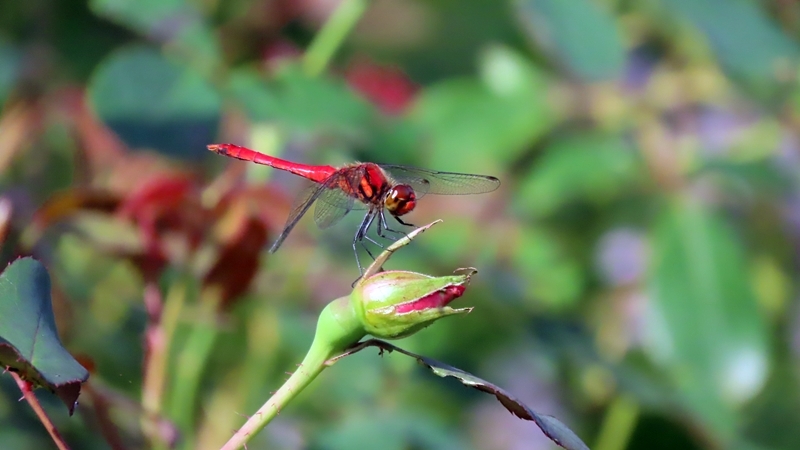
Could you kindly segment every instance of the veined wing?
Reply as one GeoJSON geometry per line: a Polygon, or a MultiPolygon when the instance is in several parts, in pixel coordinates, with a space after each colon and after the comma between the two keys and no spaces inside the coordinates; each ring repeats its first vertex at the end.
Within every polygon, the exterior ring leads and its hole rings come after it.
{"type": "Polygon", "coordinates": [[[302,192],[297,198],[293,204],[292,209],[286,221],[284,228],[279,236],[268,251],[273,254],[281,245],[295,226],[306,212],[310,209],[311,205],[324,193],[328,190],[326,183],[312,185],[302,192]]]}
{"type": "Polygon", "coordinates": [[[332,188],[326,188],[324,192],[320,195],[319,200],[315,206],[314,219],[319,228],[324,229],[329,227],[336,223],[355,207],[356,203],[363,208],[365,207],[361,202],[356,202],[354,198],[337,187],[332,188]]]}
{"type": "Polygon", "coordinates": [[[350,211],[355,209],[358,210],[368,209],[369,206],[358,200],[354,192],[361,183],[365,173],[363,167],[349,167],[351,168],[341,169],[328,180],[325,183],[327,189],[320,196],[315,209],[315,221],[319,227],[323,229],[333,225],[346,215],[350,211]]]}
{"type": "Polygon", "coordinates": [[[426,194],[449,195],[462,195],[486,193],[496,190],[500,184],[499,179],[492,176],[438,171],[398,165],[387,165],[381,164],[380,166],[388,171],[397,182],[411,185],[419,197],[426,194]]]}

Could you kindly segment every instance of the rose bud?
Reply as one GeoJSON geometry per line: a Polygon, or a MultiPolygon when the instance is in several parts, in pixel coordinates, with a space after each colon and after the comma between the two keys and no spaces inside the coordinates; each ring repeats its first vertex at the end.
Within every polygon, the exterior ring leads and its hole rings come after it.
{"type": "Polygon", "coordinates": [[[454,309],[446,305],[463,294],[476,269],[461,269],[459,273],[451,276],[437,277],[406,271],[389,271],[376,274],[359,283],[350,295],[350,302],[366,332],[378,338],[395,339],[408,336],[426,327],[438,319],[450,315],[470,312],[472,308],[454,309]]]}

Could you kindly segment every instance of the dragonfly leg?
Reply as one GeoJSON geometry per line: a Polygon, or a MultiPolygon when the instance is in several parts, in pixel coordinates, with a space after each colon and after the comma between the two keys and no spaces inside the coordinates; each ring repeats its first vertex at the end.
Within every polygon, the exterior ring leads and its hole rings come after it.
{"type": "Polygon", "coordinates": [[[389,228],[388,223],[386,219],[385,213],[382,208],[379,213],[378,220],[379,223],[377,229],[377,233],[379,237],[386,239],[391,240],[391,238],[383,234],[383,231],[391,232],[403,236],[407,236],[407,234],[401,231],[396,230],[389,228]]]}
{"type": "Polygon", "coordinates": [[[375,215],[373,211],[369,211],[365,216],[354,237],[352,245],[356,259],[360,274],[363,275],[364,271],[363,266],[361,265],[358,253],[357,245],[359,242],[374,261],[375,257],[363,241],[366,239],[377,244],[377,243],[366,235],[369,228],[374,219],[375,215]]]}
{"type": "Polygon", "coordinates": [[[372,238],[367,234],[370,226],[377,215],[379,223],[378,228],[378,235],[382,237],[380,227],[381,219],[381,215],[373,212],[370,216],[369,222],[364,229],[363,233],[360,239],[358,239],[362,241],[362,244],[369,255],[375,260],[375,258],[363,242],[363,240],[369,241],[377,246],[384,250],[385,246],[372,238]]]}
{"type": "Polygon", "coordinates": [[[383,210],[382,209],[379,213],[378,220],[377,233],[380,238],[391,239],[383,235],[383,230],[387,229],[385,219],[385,214],[383,210]]]}
{"type": "Polygon", "coordinates": [[[378,242],[370,237],[365,235],[363,238],[365,240],[370,242],[374,244],[382,249],[386,248],[385,247],[384,245],[378,242]]]}
{"type": "Polygon", "coordinates": [[[374,244],[380,248],[384,250],[385,246],[368,236],[368,232],[369,228],[374,220],[376,214],[372,214],[370,217],[369,222],[366,227],[361,237],[361,243],[363,247],[374,261],[376,259],[375,257],[364,242],[364,240],[368,241],[374,244]]]}
{"type": "Polygon", "coordinates": [[[408,223],[404,222],[400,217],[396,216],[394,216],[397,221],[401,224],[405,226],[415,227],[415,225],[408,223]]]}

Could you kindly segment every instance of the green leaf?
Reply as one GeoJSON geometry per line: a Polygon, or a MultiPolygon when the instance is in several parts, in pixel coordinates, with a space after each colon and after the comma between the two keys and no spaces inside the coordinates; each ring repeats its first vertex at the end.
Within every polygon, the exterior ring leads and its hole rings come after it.
{"type": "Polygon", "coordinates": [[[519,238],[514,244],[513,264],[521,280],[525,285],[525,291],[528,295],[529,300],[546,304],[549,308],[562,309],[573,306],[583,292],[584,284],[583,274],[580,265],[574,260],[566,256],[556,237],[548,234],[540,229],[534,230],[529,227],[519,230],[519,238]]]}
{"type": "Polygon", "coordinates": [[[492,47],[483,53],[481,61],[481,79],[470,78],[452,79],[429,86],[421,92],[412,112],[411,120],[421,128],[427,139],[427,151],[431,158],[428,164],[433,167],[444,167],[456,171],[475,171],[493,164],[512,162],[537,138],[550,129],[556,121],[556,116],[547,102],[547,85],[545,76],[523,56],[504,47],[492,47]]]}
{"type": "Polygon", "coordinates": [[[618,77],[622,71],[625,61],[625,52],[620,32],[616,25],[614,17],[591,0],[522,0],[515,3],[524,28],[537,44],[566,67],[571,73],[589,81],[612,79],[618,77]]]}
{"type": "Polygon", "coordinates": [[[729,438],[734,421],[732,405],[741,404],[752,398],[762,387],[769,372],[765,323],[756,304],[740,239],[726,223],[700,206],[685,200],[676,202],[662,217],[654,236],[653,270],[648,284],[652,299],[652,313],[649,318],[649,351],[652,357],[668,371],[689,405],[720,434],[729,438]]]}
{"type": "Polygon", "coordinates": [[[759,194],[766,197],[773,196],[779,196],[792,190],[792,166],[783,166],[776,164],[774,160],[764,160],[739,162],[721,159],[715,159],[709,161],[697,170],[695,176],[712,176],[719,185],[721,190],[725,191],[728,195],[737,195],[747,200],[755,194],[759,194]]]}
{"type": "Polygon", "coordinates": [[[589,450],[588,446],[569,428],[553,416],[536,413],[526,405],[501,388],[470,373],[438,361],[410,352],[381,340],[370,339],[359,343],[343,354],[336,357],[330,361],[335,361],[343,357],[348,356],[370,346],[378,347],[381,353],[396,351],[416,359],[420,363],[426,366],[435,374],[441,377],[451,377],[455,378],[465,385],[495,396],[500,403],[512,414],[522,419],[532,421],[538,426],[547,437],[560,446],[568,450],[589,450]]]}
{"type": "Polygon", "coordinates": [[[90,8],[98,15],[112,20],[136,31],[143,35],[166,44],[190,61],[195,68],[207,73],[220,62],[220,46],[213,33],[194,3],[183,0],[90,0],[90,8]]]}
{"type": "Polygon", "coordinates": [[[419,448],[443,450],[455,450],[469,448],[464,442],[447,429],[444,425],[436,421],[435,413],[419,411],[387,411],[377,412],[372,410],[352,413],[344,417],[328,428],[319,433],[309,447],[330,450],[349,450],[355,447],[386,450],[402,450],[412,448],[419,448]]]}
{"type": "Polygon", "coordinates": [[[664,0],[665,5],[687,19],[703,32],[723,67],[732,74],[752,82],[771,83],[775,81],[780,68],[795,64],[798,56],[797,45],[783,33],[777,25],[769,19],[763,11],[755,2],[742,0],[664,0]]]}
{"type": "Polygon", "coordinates": [[[102,249],[108,253],[135,254],[145,253],[145,245],[141,234],[134,224],[120,220],[115,216],[87,211],[81,211],[73,214],[70,221],[70,227],[79,236],[85,239],[93,249],[102,249]]]}
{"type": "Polygon", "coordinates": [[[233,71],[227,83],[227,93],[240,104],[251,119],[262,121],[273,121],[292,130],[307,132],[314,132],[330,130],[347,133],[361,132],[377,113],[372,106],[360,98],[341,80],[323,77],[310,77],[304,74],[299,66],[285,65],[273,80],[267,80],[257,72],[245,69],[233,71]]]}
{"type": "Polygon", "coordinates": [[[268,121],[278,119],[281,108],[280,100],[267,81],[258,71],[249,69],[236,69],[231,72],[227,81],[225,94],[238,103],[248,117],[255,121],[268,121]]]}
{"type": "Polygon", "coordinates": [[[100,64],[92,78],[89,87],[89,98],[98,116],[132,147],[149,147],[174,155],[196,157],[212,139],[220,117],[221,99],[218,93],[196,72],[167,60],[156,51],[144,46],[133,46],[117,51],[100,64]]]}
{"type": "Polygon", "coordinates": [[[62,345],[56,329],[50,295],[50,278],[44,266],[33,258],[22,258],[11,263],[0,276],[0,365],[18,372],[22,378],[34,384],[35,387],[45,387],[57,394],[72,413],[81,389],[81,384],[87,380],[89,375],[88,371],[80,365],[62,345]]]}
{"type": "Polygon", "coordinates": [[[21,56],[18,50],[9,43],[0,38],[0,108],[3,105],[7,97],[17,80],[19,73],[19,67],[21,56]]]}
{"type": "Polygon", "coordinates": [[[606,202],[641,182],[642,170],[636,153],[618,137],[595,134],[589,134],[580,136],[573,136],[556,141],[545,149],[543,155],[523,181],[515,199],[515,205],[522,211],[534,216],[545,216],[553,213],[559,208],[570,202],[579,200],[599,203],[606,202]]]}

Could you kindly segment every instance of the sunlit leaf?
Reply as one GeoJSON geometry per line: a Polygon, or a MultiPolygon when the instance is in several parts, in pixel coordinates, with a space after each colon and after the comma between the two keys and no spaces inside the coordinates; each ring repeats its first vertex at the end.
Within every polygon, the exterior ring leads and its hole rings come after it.
{"type": "Polygon", "coordinates": [[[616,78],[621,74],[625,60],[625,51],[620,33],[613,16],[592,0],[521,0],[516,3],[524,29],[532,36],[536,43],[562,64],[572,73],[584,79],[591,81],[616,78]]]}
{"type": "Polygon", "coordinates": [[[255,70],[241,69],[230,72],[226,88],[226,92],[237,104],[249,118],[255,121],[265,121],[278,120],[280,109],[280,100],[268,83],[264,76],[255,70]]]}
{"type": "Polygon", "coordinates": [[[546,79],[543,73],[523,56],[503,47],[492,47],[485,52],[481,61],[482,80],[467,78],[447,80],[430,86],[422,90],[411,114],[411,119],[422,129],[424,145],[430,157],[429,164],[433,167],[449,167],[449,170],[474,171],[489,164],[506,163],[513,161],[536,139],[552,127],[557,118],[547,101],[546,79]]]}
{"type": "Polygon", "coordinates": [[[71,219],[70,225],[73,230],[87,242],[91,243],[93,248],[98,248],[112,253],[133,254],[144,252],[145,244],[139,232],[133,224],[111,215],[83,211],[75,214],[71,219]]]}
{"type": "Polygon", "coordinates": [[[574,305],[579,298],[584,288],[583,273],[578,262],[568,256],[556,236],[548,234],[542,229],[522,228],[519,232],[519,236],[513,243],[514,252],[512,258],[517,275],[525,288],[528,300],[537,304],[543,304],[555,309],[564,309],[574,305]]]}
{"type": "Polygon", "coordinates": [[[451,377],[455,378],[465,385],[490,394],[494,395],[505,408],[514,415],[522,419],[532,421],[538,426],[547,437],[560,446],[569,450],[589,450],[588,446],[571,430],[556,418],[551,416],[537,413],[532,410],[526,405],[501,388],[462,370],[440,362],[402,349],[386,342],[375,339],[365,340],[335,359],[350,355],[370,346],[378,347],[381,351],[396,351],[416,359],[440,377],[451,377]]]}
{"type": "Polygon", "coordinates": [[[72,413],[80,393],[81,384],[87,380],[89,375],[88,371],[79,364],[62,345],[56,329],[50,294],[50,278],[44,266],[33,258],[23,258],[12,263],[0,275],[0,366],[18,372],[22,378],[34,384],[35,387],[44,387],[56,393],[72,413]]]}
{"type": "Polygon", "coordinates": [[[111,128],[131,147],[152,148],[171,154],[195,158],[199,155],[205,155],[204,146],[213,139],[220,116],[221,99],[217,92],[197,72],[169,61],[154,50],[141,46],[123,48],[109,57],[96,69],[89,86],[89,98],[96,113],[103,122],[111,128]]]}
{"type": "Polygon", "coordinates": [[[183,57],[191,62],[195,68],[206,71],[218,64],[221,54],[219,45],[210,27],[206,23],[195,3],[183,0],[91,0],[90,6],[94,12],[100,16],[108,18],[128,27],[148,37],[170,45],[172,49],[177,49],[183,57]]]}
{"type": "Polygon", "coordinates": [[[730,195],[736,195],[747,197],[751,197],[756,194],[763,195],[778,195],[791,189],[793,170],[792,166],[781,166],[770,160],[764,160],[744,163],[720,159],[710,161],[699,169],[698,175],[716,178],[720,188],[730,195]]]}
{"type": "Polygon", "coordinates": [[[748,81],[761,83],[777,81],[782,69],[787,68],[796,63],[798,55],[797,45],[784,34],[775,22],[770,20],[756,2],[737,0],[664,0],[665,5],[687,19],[702,31],[723,67],[732,74],[748,81]]]}
{"type": "Polygon", "coordinates": [[[608,202],[616,196],[634,187],[642,178],[643,166],[639,163],[637,154],[618,137],[598,135],[579,135],[556,141],[545,149],[542,158],[538,160],[524,180],[515,199],[515,204],[520,210],[537,217],[554,213],[559,208],[572,201],[608,202]]]}
{"type": "Polygon", "coordinates": [[[320,132],[331,131],[350,133],[356,132],[366,125],[377,112],[371,105],[361,98],[341,80],[324,77],[308,77],[300,68],[288,65],[283,66],[274,79],[268,80],[256,72],[243,69],[232,72],[227,85],[227,91],[253,120],[275,122],[292,130],[320,132]]]}
{"type": "Polygon", "coordinates": [[[726,223],[714,215],[687,200],[677,201],[662,217],[654,237],[653,269],[649,283],[652,300],[652,310],[648,320],[649,351],[652,357],[670,373],[685,398],[693,409],[719,432],[725,435],[731,432],[732,418],[731,405],[744,403],[751,398],[762,388],[769,370],[765,324],[756,303],[740,239],[726,223]]]}

